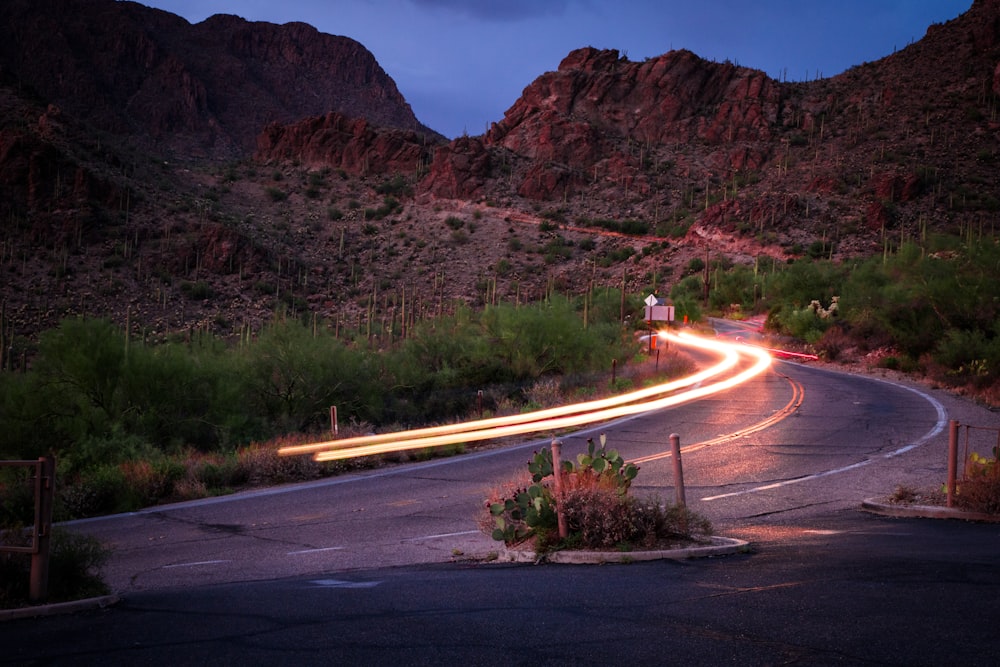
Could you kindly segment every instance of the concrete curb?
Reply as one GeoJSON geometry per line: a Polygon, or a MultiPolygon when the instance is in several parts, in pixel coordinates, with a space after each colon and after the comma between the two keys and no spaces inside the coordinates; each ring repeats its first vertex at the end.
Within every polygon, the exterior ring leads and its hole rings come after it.
{"type": "Polygon", "coordinates": [[[1000,523],[1000,516],[991,514],[967,511],[960,509],[937,506],[919,505],[902,505],[887,503],[874,499],[869,499],[862,502],[860,509],[885,516],[901,518],[916,518],[951,519],[981,522],[1000,523]]]}
{"type": "Polygon", "coordinates": [[[118,595],[113,594],[104,596],[51,604],[47,604],[0,610],[0,622],[9,620],[47,616],[68,613],[73,613],[93,609],[101,609],[118,603],[120,599],[118,595]]]}
{"type": "Polygon", "coordinates": [[[575,550],[557,551],[540,556],[533,551],[512,550],[504,548],[500,551],[497,562],[531,563],[592,564],[627,563],[667,559],[682,560],[721,556],[746,552],[749,547],[749,542],[740,539],[714,536],[709,539],[708,545],[665,550],[611,551],[595,551],[575,550]]]}

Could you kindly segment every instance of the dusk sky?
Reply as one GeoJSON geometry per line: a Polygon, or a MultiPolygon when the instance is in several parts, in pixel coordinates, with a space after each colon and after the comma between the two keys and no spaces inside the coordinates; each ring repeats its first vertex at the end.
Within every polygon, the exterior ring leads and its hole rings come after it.
{"type": "Polygon", "coordinates": [[[797,80],[834,76],[857,64],[877,60],[922,38],[930,25],[953,19],[971,7],[971,0],[371,0],[147,0],[140,3],[170,11],[195,24],[216,13],[234,14],[252,21],[309,23],[324,33],[349,37],[363,44],[393,79],[421,122],[450,138],[484,133],[520,96],[523,89],[544,72],[555,70],[569,52],[580,47],[614,48],[635,62],[676,49],[687,49],[704,58],[760,69],[776,79],[797,80]]]}

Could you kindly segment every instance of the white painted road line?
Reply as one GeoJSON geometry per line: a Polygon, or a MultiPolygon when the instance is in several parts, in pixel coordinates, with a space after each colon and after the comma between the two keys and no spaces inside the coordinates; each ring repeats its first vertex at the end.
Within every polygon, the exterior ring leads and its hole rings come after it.
{"type": "Polygon", "coordinates": [[[233,562],[230,560],[212,560],[208,561],[203,561],[187,563],[182,563],[167,565],[163,566],[163,569],[173,568],[190,567],[228,563],[233,562]]]}
{"type": "Polygon", "coordinates": [[[289,552],[285,555],[294,555],[315,553],[340,550],[342,550],[346,547],[339,546],[334,547],[318,548],[301,550],[289,552]]]}
{"type": "Polygon", "coordinates": [[[465,531],[450,533],[431,535],[406,539],[405,542],[413,542],[434,539],[461,536],[480,533],[483,531],[477,530],[468,530],[470,531],[465,531]]]}

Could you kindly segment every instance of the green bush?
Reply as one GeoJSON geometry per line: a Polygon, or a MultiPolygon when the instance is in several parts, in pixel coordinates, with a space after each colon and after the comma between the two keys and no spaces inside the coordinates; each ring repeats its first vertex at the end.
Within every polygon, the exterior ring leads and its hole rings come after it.
{"type": "Polygon", "coordinates": [[[214,295],[214,291],[208,283],[204,281],[198,281],[196,282],[185,282],[181,284],[181,290],[190,300],[202,301],[210,299],[214,295]]]}
{"type": "Polygon", "coordinates": [[[485,514],[480,524],[491,531],[492,538],[511,546],[533,539],[536,553],[566,548],[607,549],[613,548],[627,550],[637,547],[667,546],[669,542],[693,539],[697,535],[711,534],[711,525],[707,520],[683,507],[662,505],[657,499],[638,500],[628,494],[631,484],[639,470],[635,465],[625,461],[617,451],[607,449],[603,434],[599,446],[589,439],[587,451],[579,455],[576,462],[562,460],[560,470],[555,470],[551,449],[545,448],[536,452],[527,466],[532,482],[507,484],[507,490],[495,490],[485,503],[485,514]],[[562,513],[567,530],[566,538],[559,538],[557,509],[562,513]],[[555,474],[560,474],[561,500],[555,496],[555,474]]]}
{"type": "Polygon", "coordinates": [[[392,195],[397,197],[402,196],[410,196],[414,193],[412,187],[407,183],[405,178],[401,174],[396,174],[390,179],[379,184],[375,187],[375,191],[379,194],[386,195],[392,195]]]}
{"type": "Polygon", "coordinates": [[[966,464],[965,476],[958,486],[958,491],[955,497],[958,506],[974,511],[990,514],[1000,514],[1000,465],[996,457],[997,448],[994,448],[994,457],[984,457],[975,453],[971,454],[966,464]]]}
{"type": "MultiPolygon", "coordinates": [[[[71,533],[55,527],[51,536],[47,602],[64,602],[109,594],[109,589],[101,575],[101,570],[110,557],[111,552],[95,538],[71,533]]],[[[31,555],[22,553],[0,553],[0,608],[14,608],[27,606],[29,602],[30,572],[31,555]]]]}
{"type": "Polygon", "coordinates": [[[61,529],[54,529],[50,546],[49,587],[49,598],[54,601],[70,600],[105,595],[110,591],[101,576],[101,570],[111,556],[111,550],[94,537],[75,534],[61,529]]]}
{"type": "Polygon", "coordinates": [[[379,374],[367,352],[348,347],[324,331],[313,332],[295,320],[273,322],[261,332],[259,339],[244,352],[238,375],[244,397],[251,412],[262,416],[276,433],[309,431],[328,423],[330,405],[337,405],[346,414],[368,421],[380,412],[382,388],[378,383],[379,374]]]}

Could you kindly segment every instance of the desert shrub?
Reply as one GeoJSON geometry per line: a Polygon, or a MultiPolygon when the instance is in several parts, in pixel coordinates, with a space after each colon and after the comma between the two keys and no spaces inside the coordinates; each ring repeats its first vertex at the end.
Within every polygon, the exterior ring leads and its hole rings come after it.
{"type": "Polygon", "coordinates": [[[101,570],[111,556],[111,550],[94,537],[75,534],[61,529],[54,529],[50,546],[49,585],[49,598],[54,601],[71,600],[107,594],[109,591],[101,576],[101,570]]]}
{"type": "Polygon", "coordinates": [[[958,486],[958,492],[955,497],[955,501],[959,506],[969,510],[991,514],[1000,514],[1000,463],[995,456],[991,458],[972,453],[967,463],[964,478],[958,486]]]}
{"type": "Polygon", "coordinates": [[[940,379],[954,385],[969,383],[978,388],[983,388],[996,382],[1000,374],[1000,337],[981,330],[964,330],[950,329],[939,342],[932,356],[935,362],[947,370],[940,375],[940,379]]]}
{"type": "Polygon", "coordinates": [[[627,340],[618,322],[595,322],[586,328],[582,327],[575,304],[566,298],[554,297],[547,302],[531,308],[517,307],[511,304],[502,304],[491,308],[482,315],[484,333],[490,343],[489,351],[493,361],[509,371],[513,378],[524,379],[538,378],[550,374],[574,374],[596,368],[606,368],[612,358],[630,359],[632,342],[627,340]]]}
{"type": "Polygon", "coordinates": [[[413,194],[413,189],[402,175],[396,174],[390,179],[375,186],[375,190],[378,194],[398,196],[409,196],[413,194]]]}
{"type": "Polygon", "coordinates": [[[158,468],[148,459],[138,461],[127,461],[119,465],[123,479],[122,490],[123,498],[116,504],[124,509],[134,510],[153,505],[169,496],[172,489],[173,481],[163,468],[158,468]]]}
{"type": "MultiPolygon", "coordinates": [[[[21,468],[9,467],[1,467],[0,472],[0,531],[19,531],[24,525],[32,522],[34,513],[34,484],[33,480],[34,468],[28,467],[21,468]]],[[[5,533],[4,538],[9,538],[12,533],[5,533]]],[[[1,539],[0,543],[6,543],[1,539]]]]}
{"type": "Polygon", "coordinates": [[[808,306],[804,308],[774,308],[769,312],[766,322],[766,326],[769,330],[794,337],[810,343],[814,343],[820,340],[826,330],[833,322],[832,318],[824,318],[818,313],[816,308],[808,306]]]}
{"type": "Polygon", "coordinates": [[[252,485],[276,484],[310,480],[319,477],[321,470],[321,464],[306,456],[278,456],[278,446],[270,446],[256,443],[239,451],[237,457],[237,465],[241,475],[252,485]]]}
{"type": "Polygon", "coordinates": [[[711,522],[705,517],[683,505],[662,503],[658,498],[637,499],[633,509],[637,528],[636,537],[640,545],[647,547],[666,541],[685,541],[712,534],[713,530],[711,522]]]}
{"type": "MultiPolygon", "coordinates": [[[[102,578],[101,571],[112,553],[94,537],[78,535],[55,527],[51,536],[47,602],[62,602],[108,594],[109,590],[102,578]]],[[[29,604],[30,565],[30,554],[20,553],[0,553],[0,608],[16,608],[29,604]]]]}
{"type": "Polygon", "coordinates": [[[85,436],[65,450],[64,454],[57,459],[61,475],[67,475],[104,466],[116,466],[120,463],[154,457],[155,453],[148,443],[138,436],[117,432],[102,436],[85,436]]]}
{"type": "Polygon", "coordinates": [[[83,472],[69,479],[61,487],[57,487],[58,501],[61,506],[56,508],[57,512],[73,518],[81,518],[114,513],[133,509],[125,499],[127,486],[124,471],[117,465],[102,465],[87,469],[83,472]]]}
{"type": "Polygon", "coordinates": [[[634,380],[629,377],[623,377],[619,376],[614,379],[614,381],[609,381],[608,387],[611,392],[616,394],[628,392],[634,390],[635,386],[634,380]]]}
{"type": "Polygon", "coordinates": [[[815,344],[816,351],[820,356],[829,361],[834,361],[838,359],[843,352],[854,345],[853,340],[844,327],[840,326],[834,325],[824,331],[822,335],[815,344]]]}
{"type": "Polygon", "coordinates": [[[685,268],[685,275],[696,275],[701,273],[706,266],[705,261],[698,257],[695,257],[690,260],[685,268]]]}
{"type": "Polygon", "coordinates": [[[690,294],[686,294],[681,296],[673,297],[673,292],[671,292],[672,298],[675,308],[675,317],[678,322],[696,322],[702,320],[702,311],[699,298],[690,294]]]}
{"type": "Polygon", "coordinates": [[[534,382],[529,386],[524,389],[525,407],[526,410],[537,410],[546,407],[550,407],[558,405],[562,402],[562,394],[558,379],[552,378],[543,378],[534,382]]]}
{"type": "Polygon", "coordinates": [[[201,301],[210,299],[214,296],[214,291],[210,285],[204,281],[190,282],[186,281],[181,284],[181,290],[190,300],[201,301]]]}
{"type": "Polygon", "coordinates": [[[579,546],[583,548],[600,549],[613,548],[632,539],[635,532],[631,499],[622,497],[613,489],[602,488],[595,485],[591,487],[574,488],[565,492],[561,503],[568,530],[576,535],[579,546]]]}
{"type": "Polygon", "coordinates": [[[213,494],[219,492],[226,492],[247,482],[248,478],[235,459],[221,458],[216,460],[204,461],[195,470],[194,474],[213,494]]]}
{"type": "Polygon", "coordinates": [[[388,195],[383,198],[383,204],[376,209],[370,208],[365,209],[365,220],[381,220],[397,211],[401,211],[403,207],[401,203],[394,196],[388,195]]]}
{"type": "Polygon", "coordinates": [[[766,283],[766,295],[769,302],[783,305],[787,308],[800,309],[807,307],[814,299],[824,304],[830,304],[834,296],[838,296],[850,267],[839,265],[826,261],[800,260],[787,265],[784,269],[772,273],[766,283]]]}
{"type": "Polygon", "coordinates": [[[262,331],[258,340],[245,350],[239,374],[242,392],[252,412],[264,418],[275,432],[298,432],[310,430],[327,423],[330,405],[337,405],[346,413],[364,421],[376,414],[381,404],[381,387],[377,382],[379,374],[369,356],[363,351],[351,348],[324,331],[313,332],[310,328],[295,320],[276,321],[262,331]]]}
{"type": "Polygon", "coordinates": [[[652,546],[669,539],[686,539],[697,534],[710,534],[711,527],[708,521],[682,507],[664,507],[656,500],[638,501],[629,494],[629,488],[638,471],[636,466],[625,461],[617,451],[607,449],[603,434],[599,447],[588,439],[588,449],[574,461],[562,461],[559,470],[555,470],[551,451],[546,448],[536,452],[527,467],[532,480],[510,482],[492,491],[486,501],[480,525],[490,531],[494,539],[511,546],[534,538],[536,552],[569,547],[596,548],[630,548],[635,545],[652,546]],[[566,539],[559,539],[557,507],[563,513],[568,533],[566,539]],[[557,500],[554,490],[556,473],[560,476],[563,497],[557,500]]]}
{"type": "Polygon", "coordinates": [[[627,550],[638,548],[668,547],[672,544],[711,534],[712,528],[708,520],[681,505],[665,505],[656,498],[639,499],[632,496],[623,496],[614,490],[595,486],[572,489],[564,495],[562,504],[569,530],[576,534],[576,543],[582,548],[627,550]]]}
{"type": "Polygon", "coordinates": [[[629,259],[636,253],[635,249],[630,246],[625,246],[618,248],[604,250],[598,253],[597,264],[603,268],[606,268],[623,262],[629,259]]]}
{"type": "Polygon", "coordinates": [[[753,309],[756,295],[758,291],[757,277],[751,267],[743,265],[738,265],[727,271],[719,273],[714,279],[710,295],[709,307],[715,310],[721,311],[729,308],[730,304],[739,304],[747,310],[753,309]]]}

